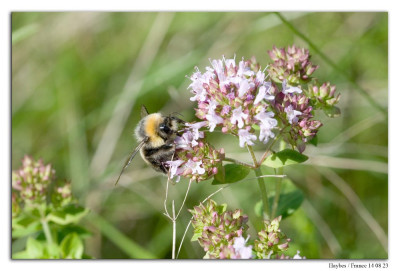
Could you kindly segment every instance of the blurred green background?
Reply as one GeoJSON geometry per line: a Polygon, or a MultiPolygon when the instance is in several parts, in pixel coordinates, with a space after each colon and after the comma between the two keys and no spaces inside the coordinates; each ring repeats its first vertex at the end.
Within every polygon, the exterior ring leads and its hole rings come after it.
{"type": "MultiPolygon", "coordinates": [[[[275,13],[262,12],[224,13],[122,13],[72,12],[54,13],[12,12],[12,168],[17,169],[24,154],[43,159],[55,167],[58,177],[72,180],[73,192],[81,204],[91,209],[91,213],[83,223],[94,234],[86,242],[86,253],[96,258],[137,258],[144,254],[159,258],[171,258],[172,223],[163,215],[166,179],[154,172],[138,156],[124,173],[117,188],[114,183],[128,154],[137,144],[131,135],[140,117],[140,105],[145,104],[151,112],[180,112],[188,122],[194,119],[194,104],[189,99],[189,78],[196,65],[203,71],[211,59],[236,56],[236,60],[255,56],[264,68],[270,60],[266,52],[274,46],[283,47],[294,44],[310,49],[313,62],[320,66],[315,75],[321,82],[331,81],[342,95],[340,105],[343,116],[333,119],[318,115],[324,124],[318,135],[319,147],[309,146],[304,153],[311,158],[306,163],[285,169],[285,174],[304,192],[305,200],[300,209],[281,223],[282,229],[292,240],[289,254],[294,255],[298,249],[306,258],[387,258],[388,206],[388,130],[387,115],[375,105],[387,110],[388,94],[388,13],[281,13],[286,23],[275,13]]],[[[241,208],[249,215],[250,235],[253,240],[261,227],[260,219],[255,215],[254,205],[260,198],[259,187],[253,179],[232,185],[212,198],[221,204],[227,203],[229,209],[241,208]]],[[[192,186],[183,212],[177,222],[177,239],[179,243],[190,217],[186,209],[193,207],[218,188],[207,181],[192,186]]],[[[235,139],[212,134],[209,138],[216,148],[224,147],[229,156],[249,162],[251,158],[235,139]]],[[[190,242],[192,231],[190,227],[178,258],[202,258],[205,254],[196,242],[190,242]]],[[[180,204],[187,187],[186,180],[170,188],[169,198],[180,204]]],[[[256,145],[257,150],[261,156],[262,145],[256,145]]]]}

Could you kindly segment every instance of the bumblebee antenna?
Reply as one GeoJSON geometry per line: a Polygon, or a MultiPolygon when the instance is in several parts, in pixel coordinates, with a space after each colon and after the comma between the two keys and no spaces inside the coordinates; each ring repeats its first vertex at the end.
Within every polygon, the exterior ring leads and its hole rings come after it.
{"type": "Polygon", "coordinates": [[[143,118],[147,116],[148,114],[149,116],[149,113],[147,109],[143,104],[141,107],[141,118],[143,118]]]}

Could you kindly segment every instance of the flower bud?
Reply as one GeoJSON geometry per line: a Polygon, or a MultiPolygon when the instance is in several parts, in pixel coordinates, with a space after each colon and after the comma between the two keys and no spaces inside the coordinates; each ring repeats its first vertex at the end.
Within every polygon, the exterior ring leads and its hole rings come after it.
{"type": "Polygon", "coordinates": [[[281,217],[277,217],[271,221],[264,221],[264,229],[258,233],[258,239],[254,241],[254,246],[257,257],[263,259],[268,259],[272,256],[278,256],[280,252],[286,251],[289,246],[290,239],[287,239],[285,235],[281,231],[279,228],[280,220],[281,222],[281,217]]]}
{"type": "Polygon", "coordinates": [[[241,258],[241,256],[249,257],[249,251],[242,246],[236,246],[239,248],[231,250],[235,243],[235,239],[242,236],[244,232],[249,227],[245,224],[248,219],[243,219],[242,210],[228,211],[224,211],[225,206],[221,205],[217,205],[215,201],[209,200],[203,205],[195,206],[190,212],[193,214],[192,223],[195,232],[201,232],[201,236],[197,239],[199,243],[207,253],[206,256],[212,258],[241,258]]]}

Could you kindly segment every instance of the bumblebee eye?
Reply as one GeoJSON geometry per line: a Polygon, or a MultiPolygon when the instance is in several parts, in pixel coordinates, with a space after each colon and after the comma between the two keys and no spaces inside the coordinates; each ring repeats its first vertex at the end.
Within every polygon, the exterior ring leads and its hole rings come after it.
{"type": "Polygon", "coordinates": [[[160,123],[159,129],[167,134],[170,133],[171,129],[166,125],[163,123],[161,125],[160,123]]]}

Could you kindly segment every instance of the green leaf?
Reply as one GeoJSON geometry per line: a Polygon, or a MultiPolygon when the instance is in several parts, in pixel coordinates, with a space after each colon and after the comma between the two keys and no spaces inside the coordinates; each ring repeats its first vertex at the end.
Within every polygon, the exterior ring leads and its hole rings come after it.
{"type": "Polygon", "coordinates": [[[290,149],[286,149],[279,152],[273,154],[268,157],[263,163],[263,164],[273,168],[277,168],[289,165],[296,164],[304,162],[308,159],[308,157],[294,150],[290,149]]]}
{"type": "Polygon", "coordinates": [[[29,259],[38,259],[43,258],[44,254],[44,249],[45,244],[38,241],[31,237],[29,237],[27,241],[26,251],[29,259]]]}
{"type": "Polygon", "coordinates": [[[316,134],[312,139],[307,142],[311,144],[313,145],[316,146],[318,145],[318,138],[316,134]]]}
{"type": "Polygon", "coordinates": [[[95,259],[95,258],[91,256],[84,253],[83,252],[82,259],[95,259]]]}
{"type": "Polygon", "coordinates": [[[199,231],[195,232],[197,231],[195,231],[191,239],[192,243],[194,241],[197,241],[199,237],[200,238],[202,236],[202,232],[201,230],[199,231]]]}
{"type": "Polygon", "coordinates": [[[339,108],[335,106],[331,106],[327,107],[324,107],[323,110],[325,114],[329,117],[333,118],[335,117],[339,117],[341,114],[341,112],[339,108]]]}
{"type": "Polygon", "coordinates": [[[262,200],[261,200],[257,202],[254,207],[254,211],[256,215],[256,216],[261,217],[263,216],[263,204],[262,200]]]}
{"type": "Polygon", "coordinates": [[[65,206],[60,210],[52,212],[49,214],[47,216],[48,221],[51,221],[60,225],[66,225],[72,223],[78,223],[80,219],[86,215],[89,211],[89,210],[74,204],[70,204],[65,206]]]}
{"type": "Polygon", "coordinates": [[[30,259],[28,252],[25,249],[24,251],[20,251],[13,254],[12,255],[12,259],[30,259]]]}
{"type": "MultiPolygon", "coordinates": [[[[297,190],[290,192],[291,193],[281,194],[280,196],[276,213],[276,217],[280,216],[281,215],[283,219],[289,216],[295,212],[301,205],[304,199],[304,196],[301,190],[297,189],[297,190]]],[[[259,217],[262,217],[263,213],[263,203],[264,202],[260,201],[255,204],[254,209],[255,214],[259,217]]],[[[269,204],[271,206],[273,205],[274,197],[274,196],[268,198],[269,204]]]]}
{"type": "Polygon", "coordinates": [[[59,249],[58,244],[53,243],[49,245],[46,245],[45,247],[44,258],[49,259],[59,259],[60,257],[60,247],[59,249]]]}
{"type": "Polygon", "coordinates": [[[211,184],[214,184],[214,182],[223,183],[225,183],[225,167],[221,164],[223,163],[220,163],[217,168],[218,168],[218,172],[217,173],[214,177],[213,183],[211,184]]]}
{"type": "Polygon", "coordinates": [[[25,216],[21,216],[23,217],[13,218],[12,221],[12,237],[14,238],[18,238],[29,235],[38,231],[41,230],[41,226],[40,221],[34,218],[25,216]]]}
{"type": "Polygon", "coordinates": [[[217,185],[221,184],[234,183],[244,179],[250,172],[250,168],[241,165],[233,164],[225,164],[224,167],[225,175],[225,179],[222,181],[218,179],[214,178],[212,185],[217,185]]]}
{"type": "MultiPolygon", "coordinates": [[[[304,196],[301,190],[297,189],[297,190],[285,194],[281,194],[279,200],[276,215],[276,217],[282,215],[282,219],[289,216],[295,212],[301,205],[304,199],[304,196]]],[[[274,198],[275,197],[270,197],[269,200],[270,205],[272,206],[274,198]]]]}
{"type": "Polygon", "coordinates": [[[78,234],[74,233],[71,233],[64,238],[61,243],[60,246],[62,257],[62,258],[67,259],[81,259],[82,257],[84,248],[82,240],[79,238],[78,234]]]}
{"type": "Polygon", "coordinates": [[[216,206],[216,210],[218,214],[221,214],[226,211],[227,207],[227,205],[228,204],[224,203],[220,205],[218,205],[216,206]]]}
{"type": "Polygon", "coordinates": [[[61,240],[62,239],[69,234],[74,232],[78,234],[78,236],[82,239],[88,238],[88,237],[92,236],[92,233],[85,228],[75,224],[71,224],[63,227],[59,232],[59,237],[57,237],[61,240]]]}

